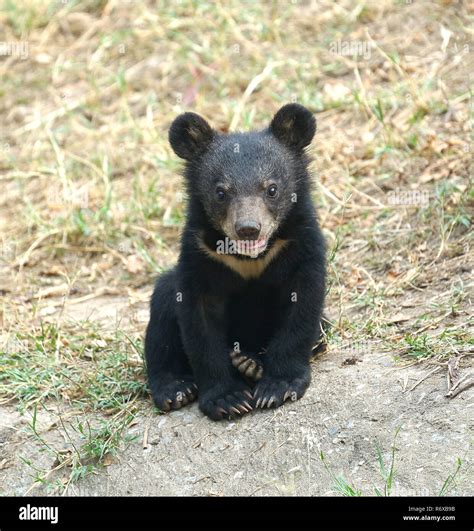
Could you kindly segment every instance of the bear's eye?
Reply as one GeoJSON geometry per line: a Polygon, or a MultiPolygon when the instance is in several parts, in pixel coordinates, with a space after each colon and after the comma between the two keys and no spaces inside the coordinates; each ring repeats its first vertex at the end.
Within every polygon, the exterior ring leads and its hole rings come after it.
{"type": "Polygon", "coordinates": [[[226,199],[226,191],[221,188],[217,188],[216,191],[216,196],[219,201],[222,201],[226,199]]]}
{"type": "Polygon", "coordinates": [[[267,195],[272,198],[276,197],[278,190],[276,185],[274,184],[273,184],[269,186],[267,190],[267,195]]]}

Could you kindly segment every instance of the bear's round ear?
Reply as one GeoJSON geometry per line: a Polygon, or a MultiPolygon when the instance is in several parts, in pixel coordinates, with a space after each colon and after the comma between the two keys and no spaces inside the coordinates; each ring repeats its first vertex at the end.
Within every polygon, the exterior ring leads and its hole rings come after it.
{"type": "Polygon", "coordinates": [[[195,113],[187,112],[178,116],[173,122],[169,131],[169,142],[174,151],[179,157],[189,161],[193,159],[207,147],[214,137],[214,132],[205,119],[195,113]]]}
{"type": "Polygon", "coordinates": [[[310,111],[300,104],[292,103],[284,106],[276,113],[270,125],[270,130],[276,138],[288,147],[300,150],[304,148],[310,144],[316,131],[316,119],[310,111]]]}

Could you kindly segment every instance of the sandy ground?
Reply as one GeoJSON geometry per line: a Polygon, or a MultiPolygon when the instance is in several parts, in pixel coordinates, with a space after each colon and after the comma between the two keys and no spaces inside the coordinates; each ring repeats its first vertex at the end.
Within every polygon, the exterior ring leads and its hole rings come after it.
{"type": "MultiPolygon", "coordinates": [[[[474,495],[472,440],[473,415],[469,413],[474,391],[472,387],[451,400],[445,397],[446,379],[443,370],[420,382],[432,369],[425,366],[396,367],[390,355],[379,352],[367,342],[365,352],[332,351],[319,356],[313,363],[313,382],[303,399],[275,410],[258,411],[238,421],[213,423],[200,413],[196,404],[168,415],[158,415],[145,400],[136,421],[128,430],[137,438],[124,447],[109,465],[96,474],[69,486],[67,495],[330,495],[336,493],[334,476],[341,476],[365,495],[374,495],[374,486],[383,491],[384,483],[377,460],[377,445],[381,448],[386,468],[390,468],[393,441],[396,431],[400,428],[395,445],[394,478],[391,495],[438,495],[449,475],[455,472],[457,457],[463,461],[450,494],[474,495]],[[327,467],[320,458],[320,450],[324,453],[327,467]]],[[[42,466],[51,467],[54,459],[27,435],[25,427],[30,416],[20,416],[13,405],[2,405],[0,409],[0,493],[9,495],[42,494],[41,486],[29,491],[32,484],[31,470],[20,458],[25,457],[42,466]]],[[[53,421],[43,414],[40,423],[41,435],[57,447],[61,441],[53,421]]]]}

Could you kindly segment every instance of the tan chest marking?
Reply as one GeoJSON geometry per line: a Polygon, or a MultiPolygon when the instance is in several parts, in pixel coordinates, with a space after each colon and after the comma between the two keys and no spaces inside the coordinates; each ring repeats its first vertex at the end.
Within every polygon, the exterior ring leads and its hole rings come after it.
{"type": "Polygon", "coordinates": [[[209,248],[199,237],[198,241],[199,247],[210,257],[224,264],[245,279],[258,278],[264,271],[270,263],[285,246],[288,242],[288,240],[276,240],[269,252],[262,258],[241,260],[232,255],[218,253],[209,248]]]}

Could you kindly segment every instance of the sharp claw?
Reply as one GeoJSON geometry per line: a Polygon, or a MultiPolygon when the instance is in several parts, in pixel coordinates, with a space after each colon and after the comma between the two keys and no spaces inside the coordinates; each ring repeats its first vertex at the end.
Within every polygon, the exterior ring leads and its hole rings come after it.
{"type": "Polygon", "coordinates": [[[246,401],[244,401],[243,404],[248,410],[249,411],[251,411],[253,409],[251,405],[246,401]]]}
{"type": "Polygon", "coordinates": [[[243,404],[239,404],[237,407],[241,413],[248,413],[249,411],[243,404]]]}
{"type": "Polygon", "coordinates": [[[267,403],[268,400],[265,396],[265,399],[264,397],[260,407],[263,408],[264,408],[267,403]]]}
{"type": "Polygon", "coordinates": [[[267,407],[270,408],[272,404],[274,404],[276,401],[276,397],[277,396],[273,395],[268,402],[267,407]]]}
{"type": "Polygon", "coordinates": [[[232,362],[237,365],[242,362],[243,359],[241,355],[235,354],[232,358],[232,362]]]}
{"type": "Polygon", "coordinates": [[[252,392],[251,394],[248,390],[244,390],[243,392],[249,399],[253,399],[253,397],[252,392]]]}
{"type": "Polygon", "coordinates": [[[240,364],[239,369],[240,371],[245,373],[250,367],[252,362],[253,361],[248,359],[246,360],[245,360],[240,364]]]}
{"type": "Polygon", "coordinates": [[[255,370],[257,366],[257,362],[252,359],[250,359],[249,362],[250,362],[249,364],[249,368],[252,368],[250,369],[255,370]]]}
{"type": "Polygon", "coordinates": [[[162,409],[164,411],[170,411],[171,407],[172,401],[171,399],[166,399],[163,404],[163,407],[159,408],[162,409]]]}
{"type": "Polygon", "coordinates": [[[256,403],[255,407],[258,408],[260,407],[260,404],[262,400],[262,398],[259,398],[256,403]]]}
{"type": "Polygon", "coordinates": [[[181,398],[182,399],[178,401],[178,403],[180,406],[184,406],[188,404],[189,402],[188,398],[186,396],[182,396],[181,398]]]}
{"type": "Polygon", "coordinates": [[[287,390],[283,398],[283,402],[284,402],[291,396],[292,392],[290,389],[288,390],[287,390]]]}
{"type": "Polygon", "coordinates": [[[232,412],[239,415],[241,414],[241,411],[236,407],[232,406],[229,408],[229,412],[232,413],[232,412]]]}
{"type": "Polygon", "coordinates": [[[218,413],[225,415],[229,414],[228,413],[224,408],[220,407],[218,407],[217,410],[218,413]]]}

